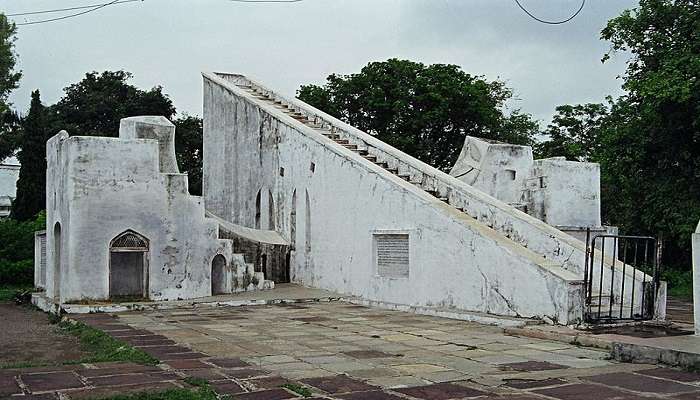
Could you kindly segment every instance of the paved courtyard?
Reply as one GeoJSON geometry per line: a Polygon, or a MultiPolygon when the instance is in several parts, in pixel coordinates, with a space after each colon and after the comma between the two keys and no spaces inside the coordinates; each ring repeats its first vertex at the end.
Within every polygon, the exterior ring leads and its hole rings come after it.
{"type": "MultiPolygon", "coordinates": [[[[606,352],[562,343],[506,335],[500,328],[446,319],[364,307],[340,302],[322,302],[281,305],[187,309],[120,314],[119,319],[137,330],[146,330],[190,348],[192,352],[213,355],[216,359],[195,364],[201,367],[188,373],[208,379],[216,387],[233,394],[249,390],[255,391],[238,396],[249,399],[282,399],[289,395],[275,388],[289,382],[305,385],[324,398],[353,399],[454,399],[487,397],[570,399],[627,399],[652,398],[700,399],[700,375],[662,368],[652,365],[624,364],[609,360],[606,352]]],[[[185,366],[189,362],[166,361],[176,366],[185,366]]],[[[167,353],[167,345],[159,350],[167,353]]]]}
{"type": "Polygon", "coordinates": [[[280,400],[301,398],[299,387],[310,390],[314,399],[367,400],[534,399],[586,400],[667,399],[685,400],[700,399],[700,375],[652,365],[625,364],[610,360],[606,352],[564,343],[507,335],[499,328],[453,320],[364,307],[338,301],[238,307],[201,306],[168,310],[122,313],[117,315],[97,314],[71,316],[142,349],[160,361],[156,367],[122,363],[81,364],[29,369],[0,370],[0,398],[23,399],[85,399],[144,390],[148,391],[189,386],[189,377],[206,379],[217,392],[237,400],[280,400]]]}

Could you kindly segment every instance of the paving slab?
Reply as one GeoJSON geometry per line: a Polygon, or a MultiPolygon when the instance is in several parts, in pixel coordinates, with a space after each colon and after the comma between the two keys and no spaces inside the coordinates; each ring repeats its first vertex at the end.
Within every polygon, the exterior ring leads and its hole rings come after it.
{"type": "Polygon", "coordinates": [[[362,391],[371,391],[377,388],[361,381],[342,375],[338,375],[336,376],[306,379],[302,380],[302,383],[322,390],[328,393],[332,394],[362,391]]]}
{"type": "Polygon", "coordinates": [[[222,381],[220,382],[211,382],[211,386],[217,393],[226,395],[242,393],[246,391],[237,383],[232,381],[222,381]]]}
{"type": "Polygon", "coordinates": [[[442,383],[433,385],[415,387],[400,389],[394,389],[394,391],[413,397],[423,400],[441,400],[456,399],[473,398],[486,395],[489,393],[459,385],[448,383],[442,383]]]}
{"type": "Polygon", "coordinates": [[[240,400],[283,400],[299,398],[300,396],[287,391],[283,389],[272,389],[274,390],[269,390],[253,392],[246,393],[235,395],[230,398],[240,400]]]}
{"type": "Polygon", "coordinates": [[[19,377],[22,381],[32,393],[48,391],[55,391],[63,389],[78,388],[85,386],[74,372],[43,372],[45,373],[23,374],[19,377]]]}
{"type": "Polygon", "coordinates": [[[667,394],[700,391],[700,387],[642,375],[630,373],[612,373],[608,374],[586,377],[585,380],[589,381],[640,392],[660,394],[667,394]]]}
{"type": "Polygon", "coordinates": [[[335,396],[339,399],[348,400],[404,400],[404,398],[396,396],[396,395],[381,391],[371,391],[369,392],[357,392],[343,395],[335,396]]]}
{"type": "Polygon", "coordinates": [[[692,372],[681,371],[676,369],[666,368],[658,368],[656,369],[643,370],[636,373],[644,375],[660,378],[668,379],[683,382],[700,382],[700,373],[692,372]]]}

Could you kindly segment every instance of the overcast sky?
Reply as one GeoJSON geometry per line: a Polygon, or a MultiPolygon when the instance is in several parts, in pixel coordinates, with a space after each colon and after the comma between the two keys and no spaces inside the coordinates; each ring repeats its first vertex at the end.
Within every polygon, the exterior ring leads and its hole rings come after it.
{"type": "MultiPolygon", "coordinates": [[[[430,63],[454,63],[470,73],[503,80],[515,91],[518,99],[513,105],[547,123],[558,104],[603,101],[606,95],[620,95],[620,81],[615,78],[624,71],[625,56],[619,56],[603,65],[600,60],[610,45],[599,39],[601,30],[609,19],[639,2],[630,0],[589,0],[580,15],[570,23],[554,26],[541,24],[527,17],[512,0],[307,0],[291,4],[238,3],[225,0],[146,0],[104,8],[84,16],[47,24],[19,26],[16,47],[23,76],[19,89],[13,93],[11,100],[19,110],[27,109],[31,90],[40,89],[44,102],[50,104],[60,98],[64,87],[81,79],[85,72],[124,69],[135,74],[132,83],[144,89],[160,84],[173,100],[179,112],[201,115],[201,71],[221,71],[247,74],[288,95],[293,95],[301,83],[322,83],[329,73],[353,73],[369,62],[395,57],[430,63]]],[[[103,0],[0,0],[0,6],[5,14],[99,3],[103,0]]],[[[537,16],[549,19],[565,19],[578,8],[581,0],[520,0],[537,16]]],[[[14,18],[17,23],[56,16],[56,14],[14,18]]]]}

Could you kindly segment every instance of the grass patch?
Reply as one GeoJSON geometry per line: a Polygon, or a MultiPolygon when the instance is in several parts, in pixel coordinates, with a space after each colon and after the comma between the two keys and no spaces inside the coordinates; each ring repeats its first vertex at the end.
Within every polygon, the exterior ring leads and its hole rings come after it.
{"type": "Polygon", "coordinates": [[[0,285],[0,302],[7,302],[14,301],[15,295],[21,292],[27,291],[32,289],[34,285],[0,285]]]}
{"type": "Polygon", "coordinates": [[[666,280],[668,284],[668,293],[670,296],[688,299],[692,299],[693,285],[692,270],[682,270],[674,268],[663,269],[662,276],[662,280],[666,280]]]}
{"type": "Polygon", "coordinates": [[[107,362],[117,361],[130,362],[147,365],[156,365],[160,361],[141,350],[133,347],[125,342],[114,338],[99,330],[80,322],[62,321],[58,323],[60,331],[77,337],[81,344],[81,350],[91,354],[79,360],[70,362],[71,364],[78,363],[84,363],[107,362]]]}
{"type": "Polygon", "coordinates": [[[282,387],[287,389],[306,398],[312,396],[313,394],[311,390],[306,387],[296,384],[289,383],[287,384],[282,385],[282,387]]]}
{"type": "Polygon", "coordinates": [[[197,387],[207,388],[209,386],[209,382],[206,379],[194,377],[187,377],[183,380],[188,384],[197,387]]]}
{"type": "Polygon", "coordinates": [[[121,395],[109,397],[93,398],[95,400],[99,399],[100,400],[217,400],[217,396],[213,390],[206,388],[200,388],[195,390],[181,389],[173,389],[165,391],[149,393],[150,392],[139,393],[128,395],[121,395]]]}

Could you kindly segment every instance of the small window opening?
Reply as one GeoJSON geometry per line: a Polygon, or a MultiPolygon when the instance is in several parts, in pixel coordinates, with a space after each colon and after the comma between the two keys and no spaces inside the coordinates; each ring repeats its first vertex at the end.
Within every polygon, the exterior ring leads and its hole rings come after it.
{"type": "Polygon", "coordinates": [[[315,172],[315,163],[311,162],[310,166],[310,170],[312,173],[315,172]]]}
{"type": "Polygon", "coordinates": [[[516,178],[516,171],[514,170],[506,170],[506,174],[509,179],[511,180],[515,180],[516,178]]]}

